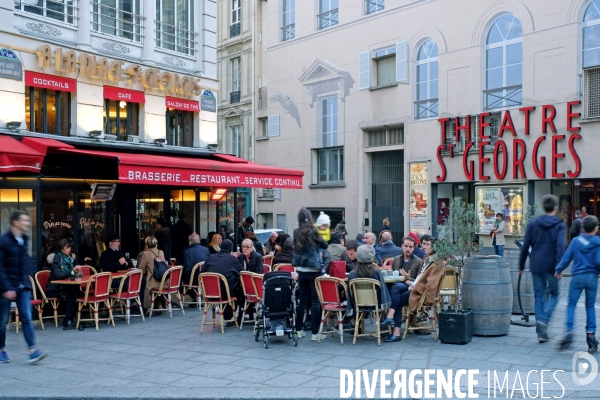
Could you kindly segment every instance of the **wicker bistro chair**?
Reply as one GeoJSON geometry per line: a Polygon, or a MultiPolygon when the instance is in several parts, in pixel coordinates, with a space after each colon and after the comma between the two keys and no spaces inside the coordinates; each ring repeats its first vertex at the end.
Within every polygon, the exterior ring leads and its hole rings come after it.
{"type": "Polygon", "coordinates": [[[203,272],[199,277],[205,304],[201,326],[200,333],[202,333],[204,325],[214,324],[212,325],[216,328],[217,322],[214,317],[212,322],[206,323],[206,317],[208,308],[218,307],[219,309],[221,331],[224,333],[224,326],[225,322],[234,322],[237,328],[238,326],[239,328],[235,314],[236,307],[235,303],[237,299],[235,296],[231,296],[227,281],[223,275],[217,273],[203,272]],[[224,310],[227,306],[231,307],[233,315],[232,319],[227,321],[224,320],[224,310]],[[225,293],[222,293],[221,283],[223,283],[225,288],[225,293]]]}
{"type": "Polygon", "coordinates": [[[266,255],[264,256],[263,257],[263,264],[269,265],[270,268],[273,265],[274,255],[266,255]]]}
{"type": "Polygon", "coordinates": [[[273,266],[273,271],[281,271],[292,272],[296,272],[296,268],[291,264],[286,264],[280,263],[282,264],[277,264],[273,266]]]}
{"type": "MultiPolygon", "coordinates": [[[[32,287],[32,298],[30,301],[31,306],[33,306],[37,312],[38,316],[38,320],[39,324],[44,331],[44,326],[42,316],[42,300],[37,298],[37,293],[36,286],[32,277],[29,276],[30,283],[32,287]]],[[[19,330],[20,320],[18,308],[15,307],[14,311],[15,317],[15,323],[14,321],[16,333],[18,336],[19,330]]],[[[10,318],[10,313],[9,318],[8,329],[11,325],[10,318]]]]}
{"type": "MultiPolygon", "coordinates": [[[[245,318],[246,312],[250,305],[253,304],[255,305],[255,311],[260,301],[257,297],[256,293],[256,289],[253,282],[252,275],[261,275],[246,271],[240,271],[240,277],[241,281],[244,295],[244,308],[243,306],[241,321],[239,329],[242,330],[244,322],[246,324],[245,318]]],[[[249,323],[255,323],[254,319],[247,321],[249,323]]]]}
{"type": "Polygon", "coordinates": [[[380,268],[380,269],[385,270],[390,270],[392,269],[392,265],[394,260],[394,258],[388,258],[383,261],[383,265],[380,268]]]}
{"type": "Polygon", "coordinates": [[[149,314],[150,319],[154,311],[168,311],[171,319],[173,310],[172,305],[172,296],[174,295],[178,297],[182,314],[185,315],[183,307],[182,295],[179,291],[183,267],[181,266],[175,266],[167,269],[162,278],[159,288],[150,290],[152,297],[152,302],[149,314]],[[162,309],[154,308],[155,300],[160,297],[164,298],[167,302],[167,309],[162,309]]]}
{"type": "MultiPolygon", "coordinates": [[[[333,277],[321,276],[315,280],[316,289],[322,309],[321,324],[320,322],[319,334],[331,334],[332,336],[337,332],[340,336],[340,343],[343,344],[343,333],[344,335],[343,321],[346,311],[346,305],[342,304],[339,287],[342,287],[343,291],[347,293],[347,286],[343,279],[333,277]],[[329,330],[323,331],[325,321],[328,321],[329,330]],[[337,317],[338,328],[334,329],[334,318],[337,317]]],[[[354,329],[348,329],[345,331],[350,331],[354,329]]],[[[319,342],[320,344],[320,335],[319,342]]]]}
{"type": "MultiPolygon", "coordinates": [[[[374,279],[366,278],[358,278],[350,280],[350,290],[353,296],[355,311],[355,324],[353,342],[355,346],[357,337],[372,336],[377,338],[378,346],[380,346],[381,340],[380,324],[381,316],[385,311],[381,307],[378,300],[377,293],[377,289],[382,287],[380,282],[374,279]],[[374,314],[374,321],[376,332],[368,332],[364,329],[364,319],[372,314],[374,314]],[[363,333],[359,335],[359,326],[363,333]]],[[[390,333],[390,328],[387,329],[390,333]]]]}
{"type": "Polygon", "coordinates": [[[46,304],[51,304],[53,311],[53,316],[41,317],[44,319],[53,318],[55,322],[55,326],[58,327],[58,308],[60,301],[60,297],[47,297],[45,292],[51,272],[48,270],[44,270],[36,273],[35,276],[36,285],[40,295],[42,303],[41,306],[42,311],[46,304]]]}
{"type": "Polygon", "coordinates": [[[440,289],[445,276],[442,276],[437,286],[437,293],[436,297],[431,305],[425,305],[426,293],[423,293],[420,299],[417,309],[413,312],[411,312],[409,306],[403,307],[403,315],[406,315],[406,320],[405,329],[403,335],[403,339],[405,339],[408,331],[427,330],[433,330],[434,341],[437,341],[436,319],[438,319],[440,311],[440,289]],[[417,326],[416,324],[418,315],[426,315],[428,319],[431,323],[431,327],[425,326],[417,326]]]}
{"type": "Polygon", "coordinates": [[[123,305],[125,305],[125,315],[115,315],[120,317],[125,316],[128,325],[130,325],[130,318],[132,315],[130,312],[131,304],[131,300],[134,300],[137,304],[140,310],[140,314],[136,314],[132,316],[141,316],[143,321],[145,322],[142,305],[140,297],[142,278],[142,271],[138,269],[126,273],[126,275],[122,277],[117,293],[114,293],[109,296],[111,299],[111,307],[114,308],[115,303],[119,302],[121,308],[121,312],[123,312],[123,305]],[[127,291],[122,290],[126,281],[129,281],[127,291]]]}
{"type": "Polygon", "coordinates": [[[110,291],[112,280],[112,274],[109,272],[105,272],[93,275],[87,283],[85,293],[83,298],[78,298],[77,301],[79,304],[76,328],[79,328],[80,322],[85,321],[94,321],[97,331],[99,328],[99,321],[103,321],[105,320],[115,327],[110,298],[110,291]],[[108,308],[109,318],[99,318],[99,308],[102,303],[108,308]],[[89,319],[81,319],[81,313],[84,306],[89,306],[90,314],[94,317],[89,319]]]}
{"type": "Polygon", "coordinates": [[[186,302],[184,297],[183,304],[197,304],[199,312],[201,310],[202,302],[201,290],[201,286],[198,278],[198,282],[194,282],[194,277],[197,270],[202,268],[204,262],[200,262],[195,265],[192,269],[189,282],[182,283],[182,291],[184,296],[190,291],[195,293],[197,297],[197,301],[188,301],[186,302]]]}
{"type": "Polygon", "coordinates": [[[439,294],[440,307],[443,307],[444,302],[444,298],[448,297],[448,303],[452,308],[456,308],[458,296],[457,289],[457,284],[458,272],[456,268],[450,267],[445,267],[445,273],[441,285],[440,289],[439,294]]]}

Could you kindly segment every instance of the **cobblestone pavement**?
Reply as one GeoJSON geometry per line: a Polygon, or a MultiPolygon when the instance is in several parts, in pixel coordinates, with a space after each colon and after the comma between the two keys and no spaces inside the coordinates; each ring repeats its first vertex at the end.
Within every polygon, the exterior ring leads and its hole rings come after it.
{"type": "MultiPolygon", "coordinates": [[[[89,328],[83,331],[57,329],[48,322],[45,330],[35,327],[40,348],[49,351],[49,357],[33,366],[26,363],[26,353],[22,333],[15,335],[14,327],[8,332],[7,351],[12,360],[10,364],[0,365],[0,398],[13,399],[28,398],[51,399],[141,399],[286,398],[293,399],[340,398],[340,369],[377,369],[439,369],[444,370],[479,369],[477,393],[483,398],[488,398],[488,369],[502,380],[508,370],[510,390],[517,385],[513,397],[533,397],[541,387],[540,370],[552,370],[546,374],[543,396],[555,396],[565,398],[600,397],[600,377],[587,386],[574,385],[572,374],[572,357],[576,351],[586,351],[584,330],[585,312],[582,301],[578,304],[576,319],[576,341],[571,351],[561,353],[555,349],[563,333],[568,277],[561,281],[561,295],[554,319],[549,326],[550,342],[542,344],[537,342],[535,328],[512,326],[509,335],[497,337],[474,337],[470,344],[463,346],[434,342],[432,335],[408,335],[405,341],[377,346],[375,339],[360,339],[354,347],[350,335],[345,335],[344,345],[340,345],[339,337],[330,338],[319,344],[310,341],[310,336],[302,338],[297,348],[286,338],[272,339],[268,350],[253,340],[251,326],[246,324],[242,331],[228,327],[223,335],[218,328],[206,327],[203,334],[198,333],[202,313],[187,307],[185,316],[176,311],[172,320],[166,314],[143,321],[134,317],[130,326],[118,319],[115,327],[102,325],[99,331],[89,328]],[[531,370],[538,370],[529,377],[529,393],[519,390],[518,377],[527,388],[526,374],[531,370]],[[556,370],[564,370],[557,373],[557,381],[550,374],[556,370]]],[[[506,386],[501,394],[497,386],[496,398],[507,398],[506,386]]],[[[374,397],[381,396],[378,388],[374,397]]]]}

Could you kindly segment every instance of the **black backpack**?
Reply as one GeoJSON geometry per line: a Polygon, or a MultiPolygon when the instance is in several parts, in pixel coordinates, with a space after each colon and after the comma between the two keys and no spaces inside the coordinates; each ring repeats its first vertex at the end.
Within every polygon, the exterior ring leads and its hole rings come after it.
{"type": "Polygon", "coordinates": [[[572,226],[570,230],[571,238],[574,238],[578,236],[583,232],[582,221],[580,218],[576,218],[573,222],[572,226]]]}
{"type": "Polygon", "coordinates": [[[168,266],[164,258],[156,256],[154,260],[153,278],[157,281],[160,282],[167,271],[168,270],[168,266]]]}

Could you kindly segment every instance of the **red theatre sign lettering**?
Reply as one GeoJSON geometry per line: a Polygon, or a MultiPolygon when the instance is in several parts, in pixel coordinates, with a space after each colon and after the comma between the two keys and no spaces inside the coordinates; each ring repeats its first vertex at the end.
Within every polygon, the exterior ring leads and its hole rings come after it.
{"type": "MultiPolygon", "coordinates": [[[[460,118],[455,116],[455,126],[456,142],[459,142],[461,131],[464,132],[465,148],[462,157],[462,163],[465,176],[468,180],[474,180],[485,181],[490,179],[492,172],[497,180],[504,180],[507,174],[508,166],[512,164],[512,179],[527,179],[524,163],[531,163],[535,177],[541,179],[554,178],[558,179],[566,177],[577,178],[581,171],[581,160],[575,149],[575,141],[581,140],[580,127],[573,125],[573,119],[582,115],[573,111],[573,107],[581,104],[580,100],[566,103],[566,129],[569,135],[558,134],[555,123],[556,109],[553,105],[542,105],[541,110],[541,129],[542,135],[537,138],[529,152],[525,140],[518,138],[510,109],[505,111],[498,132],[498,139],[493,148],[493,153],[485,153],[484,148],[491,143],[491,137],[485,134],[485,128],[490,126],[489,120],[490,112],[485,112],[478,115],[479,123],[479,132],[471,132],[470,116],[465,116],[465,125],[459,125],[460,118]],[[574,162],[574,168],[563,172],[558,170],[558,159],[569,158],[574,162]],[[479,151],[474,153],[469,150],[475,146],[476,134],[479,138],[479,151]],[[560,144],[567,144],[568,154],[559,150],[560,144]],[[551,149],[549,154],[541,155],[542,148],[551,149]],[[477,160],[469,160],[470,153],[477,156],[477,160]],[[512,138],[512,143],[504,140],[505,135],[512,138]]],[[[440,118],[441,132],[441,143],[437,149],[437,157],[442,172],[436,178],[439,183],[445,181],[447,176],[447,169],[441,154],[447,150],[450,158],[454,158],[455,143],[447,143],[447,124],[451,118],[440,118]]],[[[537,107],[522,107],[518,110],[524,117],[524,136],[530,136],[530,122],[532,114],[537,107]]]]}

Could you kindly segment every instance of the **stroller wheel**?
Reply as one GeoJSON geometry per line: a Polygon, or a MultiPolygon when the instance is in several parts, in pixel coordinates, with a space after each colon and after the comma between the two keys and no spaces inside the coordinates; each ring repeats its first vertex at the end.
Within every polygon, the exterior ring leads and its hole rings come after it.
{"type": "Polygon", "coordinates": [[[294,346],[297,347],[298,343],[298,337],[297,333],[294,333],[292,337],[292,338],[294,342],[294,346]]]}
{"type": "Polygon", "coordinates": [[[264,348],[267,349],[268,349],[268,346],[269,340],[268,336],[265,336],[263,340],[264,344],[264,348]]]}
{"type": "Polygon", "coordinates": [[[255,341],[258,342],[259,340],[260,333],[260,329],[259,328],[255,328],[255,341]]]}

